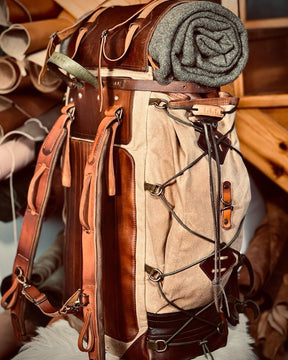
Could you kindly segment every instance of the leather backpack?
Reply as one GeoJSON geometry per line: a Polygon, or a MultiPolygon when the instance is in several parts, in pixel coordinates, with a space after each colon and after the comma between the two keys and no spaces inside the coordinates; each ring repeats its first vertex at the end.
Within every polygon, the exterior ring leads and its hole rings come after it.
{"type": "MultiPolygon", "coordinates": [[[[208,12],[228,22],[232,32],[241,32],[232,52],[232,72],[247,57],[240,42],[245,40],[245,30],[236,16],[216,2],[155,0],[144,5],[99,7],[87,14],[72,26],[52,35],[47,51],[47,65],[42,69],[56,72],[67,84],[66,103],[58,119],[42,145],[27,197],[28,202],[14,264],[11,287],[2,298],[2,305],[11,310],[15,331],[20,339],[30,338],[25,329],[25,310],[28,301],[34,303],[45,315],[53,317],[74,315],[81,323],[78,347],[89,354],[89,359],[102,360],[110,357],[127,360],[187,360],[213,351],[227,344],[228,324],[236,325],[241,304],[238,293],[237,272],[244,259],[241,254],[242,228],[250,197],[249,179],[240,151],[234,123],[238,99],[221,90],[222,82],[217,85],[214,80],[227,75],[213,75],[216,55],[206,48],[202,61],[210,57],[207,75],[211,80],[206,84],[200,69],[195,72],[197,81],[185,80],[175,71],[170,80],[161,78],[166,63],[160,63],[162,54],[151,56],[150,45],[154,40],[153,54],[157,53],[158,41],[156,30],[165,24],[165,17],[183,6],[196,6],[197,13],[203,8],[208,17],[202,32],[196,27],[193,34],[201,43],[213,18],[208,12]],[[33,263],[55,167],[60,158],[62,169],[62,182],[65,189],[65,225],[63,258],[65,274],[64,299],[61,309],[55,309],[46,297],[31,281],[33,263]],[[61,52],[54,52],[57,44],[61,44],[61,52]],[[236,44],[239,52],[233,53],[236,44]]],[[[227,26],[213,39],[217,42],[227,30],[227,26]]],[[[199,24],[198,14],[191,24],[199,24]]]]}

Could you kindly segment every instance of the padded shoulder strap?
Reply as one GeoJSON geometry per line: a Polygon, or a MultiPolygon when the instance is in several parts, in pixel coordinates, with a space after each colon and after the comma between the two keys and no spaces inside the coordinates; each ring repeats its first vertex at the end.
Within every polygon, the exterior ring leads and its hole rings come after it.
{"type": "Polygon", "coordinates": [[[82,227],[82,254],[83,258],[82,281],[82,288],[83,294],[87,299],[87,304],[83,309],[84,324],[79,336],[78,345],[81,351],[89,352],[89,359],[105,360],[105,353],[104,332],[102,302],[102,259],[101,228],[100,230],[101,219],[97,216],[100,212],[101,206],[101,192],[105,190],[102,187],[102,175],[105,168],[105,163],[108,157],[108,191],[109,195],[115,195],[115,180],[113,164],[113,148],[116,131],[121,122],[122,114],[122,109],[117,106],[113,106],[105,112],[105,116],[99,125],[92,149],[87,161],[84,172],[84,183],[80,201],[79,216],[82,227]]]}
{"type": "MultiPolygon", "coordinates": [[[[64,141],[66,137],[68,124],[73,120],[74,112],[74,104],[70,104],[62,108],[62,114],[58,119],[44,141],[39,153],[35,170],[34,175],[31,180],[28,192],[28,204],[25,213],[18,246],[13,268],[12,281],[12,286],[2,298],[2,306],[11,310],[12,320],[16,336],[22,340],[27,339],[24,317],[26,302],[25,291],[32,298],[37,296],[39,305],[42,301],[44,297],[39,298],[40,294],[31,289],[29,283],[30,279],[44,215],[50,192],[54,170],[64,141]]],[[[45,308],[49,311],[54,311],[53,309],[45,308]]]]}

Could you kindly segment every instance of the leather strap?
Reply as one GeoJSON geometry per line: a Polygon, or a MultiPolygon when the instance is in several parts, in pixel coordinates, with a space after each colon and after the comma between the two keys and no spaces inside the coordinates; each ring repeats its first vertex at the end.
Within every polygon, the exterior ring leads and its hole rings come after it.
{"type": "Polygon", "coordinates": [[[40,82],[43,82],[47,69],[47,62],[54,52],[57,45],[61,43],[66,39],[73,34],[79,29],[79,34],[75,46],[73,57],[76,55],[82,39],[88,30],[86,26],[95,21],[98,16],[107,9],[100,5],[86,14],[71,26],[59,31],[54,32],[50,37],[50,40],[47,47],[46,53],[46,57],[44,63],[44,65],[41,70],[39,77],[40,82]]]}
{"type": "Polygon", "coordinates": [[[141,8],[135,13],[130,17],[123,22],[118,24],[111,28],[104,31],[102,35],[102,48],[104,57],[109,61],[116,62],[120,60],[124,57],[128,50],[130,46],[134,36],[136,32],[139,28],[141,23],[141,19],[145,19],[153,10],[156,7],[162,3],[169,0],[155,0],[149,2],[141,8]],[[132,23],[129,27],[128,32],[126,36],[124,48],[123,53],[118,57],[113,59],[108,56],[105,51],[105,46],[108,35],[113,33],[116,30],[121,27],[128,23],[135,18],[138,19],[132,23]]]}
{"type": "Polygon", "coordinates": [[[210,104],[221,106],[228,105],[232,105],[237,106],[239,101],[239,98],[230,96],[232,97],[230,97],[202,98],[193,99],[187,100],[173,100],[169,101],[169,106],[172,107],[176,107],[183,108],[187,107],[188,108],[192,108],[195,104],[208,105],[212,105],[210,104]]]}
{"type": "Polygon", "coordinates": [[[222,186],[222,197],[221,201],[223,206],[221,210],[222,214],[222,227],[227,230],[231,228],[231,217],[233,208],[232,203],[231,187],[231,183],[229,181],[225,181],[222,186]]]}
{"type": "Polygon", "coordinates": [[[80,221],[82,225],[82,254],[83,258],[82,281],[83,293],[89,300],[87,305],[83,309],[84,324],[79,336],[78,342],[78,346],[81,351],[89,352],[89,359],[105,360],[105,354],[104,331],[102,301],[102,254],[101,233],[100,224],[101,220],[98,216],[101,210],[101,206],[102,176],[105,167],[104,160],[108,154],[108,191],[111,195],[115,195],[115,183],[113,163],[113,148],[116,130],[120,124],[122,113],[122,109],[117,106],[113,106],[105,112],[105,116],[99,125],[93,146],[85,167],[84,174],[84,183],[80,201],[79,214],[80,221]]]}
{"type": "MultiPolygon", "coordinates": [[[[34,175],[31,181],[28,193],[28,204],[25,213],[18,246],[13,268],[12,281],[12,286],[8,293],[12,300],[7,302],[8,296],[4,296],[4,301],[11,310],[12,321],[16,336],[21,340],[27,339],[27,337],[24,320],[24,315],[26,304],[25,292],[28,293],[34,289],[29,289],[29,282],[39,238],[44,215],[50,192],[54,169],[67,133],[66,125],[69,120],[73,119],[74,109],[74,103],[62,107],[62,114],[58,119],[44,141],[39,153],[34,175]]],[[[40,298],[38,293],[30,294],[31,298],[36,297],[39,304],[41,303],[40,298]]],[[[47,307],[47,312],[55,310],[47,307]]]]}
{"type": "Polygon", "coordinates": [[[148,91],[168,93],[195,93],[199,94],[201,93],[205,94],[210,93],[215,91],[215,88],[206,87],[192,82],[173,81],[166,85],[162,85],[155,80],[137,80],[129,78],[116,77],[104,78],[103,76],[103,82],[107,84],[109,88],[125,90],[144,91],[148,91]]]}
{"type": "Polygon", "coordinates": [[[98,86],[98,81],[96,77],[88,70],[80,65],[80,64],[69,57],[61,53],[54,52],[51,56],[47,61],[48,68],[52,71],[59,77],[66,82],[68,86],[73,87],[80,88],[84,87],[82,82],[86,82],[94,86],[97,90],[98,86]],[[60,69],[64,70],[67,74],[66,76],[60,69]],[[73,79],[69,76],[73,75],[73,79]]]}
{"type": "MultiPolygon", "coordinates": [[[[195,83],[178,81],[173,81],[166,85],[161,85],[155,80],[137,80],[125,77],[109,77],[107,78],[103,77],[102,80],[109,88],[134,91],[149,91],[171,93],[192,93],[205,94],[214,92],[215,88],[203,86],[195,83]]],[[[98,81],[96,76],[91,72],[69,57],[61,53],[54,52],[47,62],[47,66],[58,76],[62,78],[67,84],[69,86],[80,88],[84,87],[82,82],[86,82],[98,89],[98,81]],[[66,76],[60,69],[64,70],[67,74],[66,76]],[[72,79],[68,74],[73,75],[72,79]]],[[[181,101],[177,100],[172,104],[176,106],[182,105],[188,101],[181,101]]],[[[231,104],[236,102],[235,98],[228,99],[231,104]]],[[[224,102],[221,99],[221,104],[224,102]]],[[[225,99],[225,104],[228,102],[225,99]]]]}

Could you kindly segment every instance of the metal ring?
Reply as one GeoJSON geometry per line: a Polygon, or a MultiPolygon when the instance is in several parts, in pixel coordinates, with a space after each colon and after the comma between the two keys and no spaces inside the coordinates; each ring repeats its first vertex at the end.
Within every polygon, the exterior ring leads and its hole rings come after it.
{"type": "Polygon", "coordinates": [[[164,189],[165,188],[161,185],[156,184],[154,188],[150,193],[152,196],[160,196],[162,193],[164,189]]]}
{"type": "Polygon", "coordinates": [[[168,346],[165,340],[159,339],[160,340],[156,340],[155,343],[156,346],[155,351],[159,353],[165,352],[167,350],[168,346]],[[162,347],[158,345],[161,344],[162,344],[162,347]]]}
{"type": "Polygon", "coordinates": [[[160,109],[166,109],[168,105],[168,101],[164,99],[160,99],[160,102],[158,103],[157,104],[156,100],[154,104],[155,108],[160,109]]]}
{"type": "Polygon", "coordinates": [[[149,280],[153,281],[154,282],[158,282],[163,279],[163,274],[159,269],[155,268],[150,272],[149,276],[149,280]]]}

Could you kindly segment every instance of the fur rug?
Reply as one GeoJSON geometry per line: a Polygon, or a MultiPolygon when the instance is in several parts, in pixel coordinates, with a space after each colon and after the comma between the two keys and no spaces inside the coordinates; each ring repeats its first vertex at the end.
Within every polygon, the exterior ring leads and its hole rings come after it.
{"type": "MultiPolygon", "coordinates": [[[[69,360],[87,360],[88,356],[87,353],[80,352],[77,346],[78,332],[71,327],[66,320],[60,320],[55,322],[49,327],[38,329],[38,334],[33,341],[24,345],[16,356],[12,360],[69,360]]],[[[253,352],[251,346],[253,340],[247,332],[246,318],[241,314],[239,326],[231,327],[229,332],[228,343],[226,347],[216,350],[213,354],[214,360],[237,360],[257,360],[256,356],[253,352]]],[[[106,360],[117,360],[119,358],[107,353],[106,360]]],[[[196,360],[206,360],[205,355],[193,359],[196,360]]]]}

